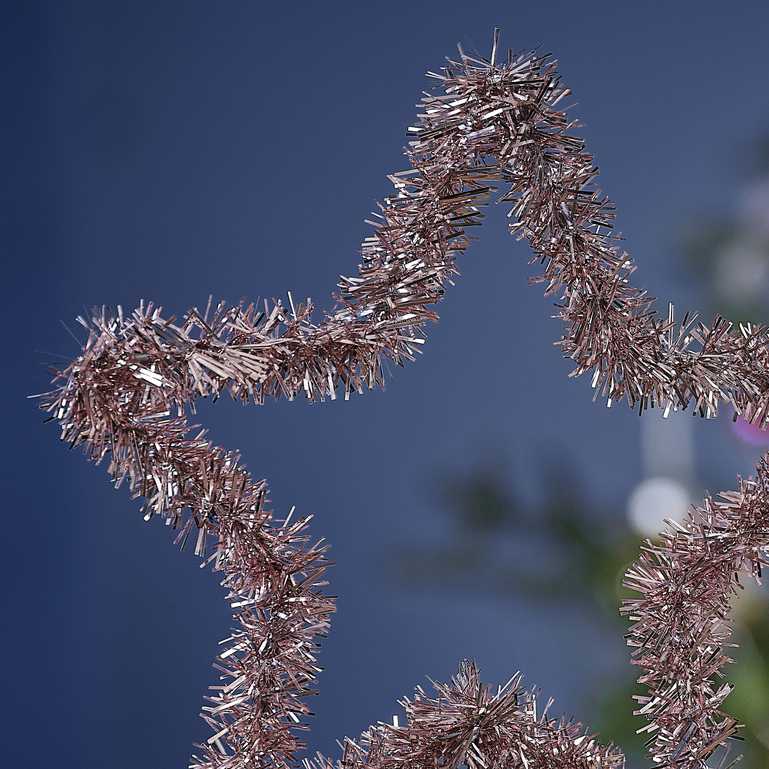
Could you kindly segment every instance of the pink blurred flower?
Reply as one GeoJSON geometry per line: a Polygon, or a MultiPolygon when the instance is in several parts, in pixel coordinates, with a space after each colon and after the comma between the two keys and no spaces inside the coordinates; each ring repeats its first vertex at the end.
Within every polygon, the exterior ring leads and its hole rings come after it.
{"type": "Polygon", "coordinates": [[[760,427],[749,423],[740,416],[731,425],[732,431],[738,438],[744,442],[754,446],[769,446],[769,429],[760,427]]]}

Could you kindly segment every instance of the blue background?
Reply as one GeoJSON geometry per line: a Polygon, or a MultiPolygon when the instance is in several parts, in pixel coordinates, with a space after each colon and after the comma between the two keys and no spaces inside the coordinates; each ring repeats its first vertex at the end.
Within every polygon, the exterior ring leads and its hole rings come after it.
{"type": "MultiPolygon", "coordinates": [[[[229,616],[214,577],[174,550],[163,527],[143,524],[135,504],[107,484],[105,474],[59,444],[27,395],[47,388],[46,364],[75,357],[78,347],[62,326],[89,306],[155,300],[173,314],[213,297],[312,296],[322,306],[339,273],[352,273],[367,213],[388,190],[385,174],[403,167],[402,146],[427,69],[438,68],[459,41],[486,54],[494,24],[515,49],[539,46],[558,55],[608,192],[619,204],[619,225],[641,267],[636,276],[653,294],[686,305],[698,301],[676,269],[679,229],[694,212],[727,208],[737,175],[734,149],[769,125],[765,55],[769,8],[765,3],[443,2],[414,3],[96,2],[3,5],[2,235],[3,273],[3,507],[2,616],[3,765],[20,767],[185,766],[193,741],[207,734],[197,715],[217,642],[226,632],[229,616]]],[[[325,642],[311,746],[333,754],[335,741],[397,711],[395,701],[427,676],[445,679],[465,655],[476,658],[487,681],[504,680],[518,668],[557,700],[557,708],[589,719],[591,696],[626,658],[622,637],[584,622],[579,608],[552,610],[519,600],[455,594],[436,588],[405,588],[392,569],[399,546],[440,538],[446,520],[428,490],[436,470],[467,467],[488,449],[508,453],[516,487],[535,500],[541,456],[559,452],[575,464],[592,496],[620,516],[639,471],[637,416],[591,403],[588,381],[567,380],[568,365],[550,345],[560,331],[538,289],[528,287],[527,247],[508,238],[499,207],[460,266],[464,276],[444,304],[423,359],[389,381],[387,391],[333,404],[279,403],[247,408],[224,401],[200,411],[216,442],[240,448],[253,474],[270,479],[274,509],[317,513],[313,531],[333,544],[332,591],[340,597],[331,637],[325,642]]],[[[695,433],[701,458],[727,489],[747,466],[741,456],[716,453],[723,425],[702,422],[695,433]]]]}

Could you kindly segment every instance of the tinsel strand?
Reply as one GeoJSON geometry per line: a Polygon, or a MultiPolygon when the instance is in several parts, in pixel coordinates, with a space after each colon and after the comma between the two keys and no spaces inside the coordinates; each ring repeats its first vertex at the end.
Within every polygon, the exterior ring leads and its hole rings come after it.
{"type": "MultiPolygon", "coordinates": [[[[652,299],[628,281],[635,267],[612,233],[614,206],[596,186],[597,167],[560,104],[570,91],[561,85],[554,60],[535,54],[499,56],[497,34],[489,60],[464,55],[431,76],[439,89],[424,96],[406,153],[411,169],[389,176],[395,190],[374,215],[372,234],[363,241],[358,276],[341,278],[335,308],[315,322],[312,303],[220,304],[201,313],[194,308],[177,321],[149,304],[127,315],[103,310],[82,321],[89,335],[81,355],[57,375],[56,389],[44,397],[43,406],[60,424],[63,441],[84,446],[92,461],[106,460],[116,486],[126,480],[133,496],[144,498],[144,517],[158,516],[178,531],[177,542],[195,538],[195,552],[221,572],[237,623],[215,663],[221,675],[202,712],[214,732],[190,766],[235,769],[294,766],[315,676],[317,640],[327,632],[335,602],[324,593],[325,545],[308,540],[307,519],[277,521],[265,508],[266,482],[252,480],[235,455],[214,446],[186,421],[196,398],[222,395],[260,404],[267,398],[331,399],[382,385],[387,362],[401,365],[417,355],[435,306],[456,274],[456,259],[469,246],[467,228],[479,225],[494,185],[505,185],[499,200],[510,204],[511,232],[531,243],[546,295],[555,297],[565,329],[558,345],[575,363],[574,376],[589,372],[597,395],[638,408],[686,409],[711,418],[723,400],[754,424],[769,422],[767,327],[732,324],[718,317],[708,326],[687,315],[677,324],[671,307],[663,318],[655,313],[652,299]]],[[[649,691],[638,712],[649,720],[651,754],[658,766],[700,768],[737,727],[719,708],[729,688],[719,683],[728,633],[728,601],[742,569],[758,574],[767,544],[767,464],[760,463],[757,476],[717,503],[709,499],[687,522],[647,546],[626,580],[641,595],[624,606],[633,623],[628,639],[649,691]]],[[[422,692],[404,704],[409,722],[402,727],[379,725],[346,746],[339,767],[555,767],[613,767],[622,765],[621,753],[598,745],[576,727],[536,713],[536,699],[521,692],[518,681],[492,695],[469,664],[431,700],[422,692]]]]}

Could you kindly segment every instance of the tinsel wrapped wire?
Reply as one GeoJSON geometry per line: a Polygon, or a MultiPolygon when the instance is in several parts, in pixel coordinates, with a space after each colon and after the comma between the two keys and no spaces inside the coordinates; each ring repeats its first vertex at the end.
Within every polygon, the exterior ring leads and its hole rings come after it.
{"type": "Polygon", "coordinates": [[[492,767],[506,767],[540,769],[574,769],[620,768],[624,761],[622,754],[612,747],[602,747],[578,724],[548,716],[551,700],[540,711],[535,691],[523,690],[520,673],[495,690],[481,683],[477,669],[473,663],[465,661],[449,684],[435,684],[435,696],[430,698],[420,686],[414,697],[400,701],[408,721],[402,727],[395,716],[392,724],[382,723],[372,727],[357,741],[345,740],[340,759],[334,762],[319,755],[315,760],[305,762],[307,769],[343,769],[449,767],[465,766],[469,769],[488,769],[492,767]]]}
{"type": "MultiPolygon", "coordinates": [[[[83,447],[95,463],[107,459],[112,479],[143,499],[145,518],[162,517],[182,546],[192,535],[196,553],[222,573],[236,623],[214,665],[221,674],[202,711],[213,733],[190,763],[196,769],[294,766],[315,676],[318,639],[327,632],[334,602],[325,592],[326,545],[308,539],[307,518],[277,520],[265,509],[266,483],[249,477],[235,454],[214,446],[186,421],[196,398],[222,395],[260,404],[267,398],[332,398],[381,386],[386,364],[410,362],[424,342],[425,325],[438,317],[433,309],[456,274],[456,260],[470,244],[466,230],[481,223],[483,208],[497,184],[504,187],[497,199],[510,204],[511,232],[530,243],[547,296],[555,297],[565,332],[557,344],[575,363],[573,377],[590,372],[596,395],[637,408],[685,409],[712,418],[723,400],[754,425],[769,423],[768,328],[716,319],[708,327],[689,314],[676,324],[672,307],[661,318],[646,292],[629,284],[635,266],[612,232],[614,206],[596,185],[597,167],[560,104],[570,92],[560,82],[554,59],[534,53],[500,55],[496,31],[489,60],[464,54],[431,76],[438,90],[424,94],[406,153],[411,168],[389,176],[395,192],[381,203],[363,243],[358,275],[341,279],[335,307],[315,321],[312,303],[220,304],[167,319],[150,303],[126,315],[104,309],[81,321],[89,334],[80,356],[57,375],[55,390],[43,397],[43,407],[60,423],[62,440],[83,447]]],[[[692,512],[689,519],[647,545],[626,580],[640,595],[622,607],[633,623],[627,638],[648,690],[637,712],[648,719],[650,753],[658,766],[699,769],[738,726],[719,709],[730,688],[720,681],[728,635],[728,602],[743,569],[758,577],[768,541],[769,466],[762,460],[755,479],[692,512]]],[[[379,725],[346,744],[338,767],[548,767],[618,767],[624,759],[616,749],[601,747],[575,727],[535,715],[533,698],[522,696],[517,683],[492,697],[471,665],[431,701],[422,693],[405,705],[409,721],[404,727],[379,725]]]]}

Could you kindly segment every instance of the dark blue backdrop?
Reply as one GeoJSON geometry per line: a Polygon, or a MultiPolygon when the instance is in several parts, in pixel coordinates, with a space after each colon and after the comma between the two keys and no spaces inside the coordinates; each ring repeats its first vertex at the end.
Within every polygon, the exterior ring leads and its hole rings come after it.
{"type": "MultiPolygon", "coordinates": [[[[339,274],[353,271],[365,214],[388,189],[384,174],[402,167],[401,147],[427,69],[438,67],[459,41],[486,52],[493,25],[503,26],[504,43],[521,49],[540,45],[560,57],[564,78],[573,88],[608,192],[620,203],[620,225],[641,265],[639,280],[664,299],[697,301],[673,270],[676,234],[692,211],[725,207],[735,186],[733,148],[765,128],[769,111],[765,79],[769,6],[763,3],[433,2],[410,3],[102,2],[4,4],[2,147],[3,386],[3,764],[21,767],[185,767],[192,740],[205,734],[196,717],[216,646],[229,623],[216,581],[171,547],[163,527],[143,525],[134,504],[107,484],[103,473],[60,445],[25,395],[46,389],[46,363],[75,356],[78,347],[62,327],[86,306],[155,300],[174,313],[214,297],[313,296],[322,304],[339,274]]],[[[622,408],[612,412],[590,402],[588,383],[566,380],[568,366],[550,346],[559,331],[537,289],[526,287],[528,249],[509,240],[498,209],[462,264],[463,278],[449,296],[422,360],[392,380],[386,392],[324,406],[282,403],[246,409],[224,401],[201,412],[217,441],[241,449],[252,472],[270,478],[274,508],[317,512],[314,531],[333,543],[333,591],[340,596],[338,617],[322,653],[323,672],[311,745],[332,753],[335,739],[395,713],[395,701],[427,676],[446,678],[463,655],[477,658],[488,680],[503,679],[520,667],[568,712],[587,705],[590,691],[624,659],[623,640],[583,624],[580,613],[430,590],[403,591],[388,567],[398,544],[440,535],[444,520],[424,489],[435,468],[462,466],[491,444],[509,451],[525,494],[537,495],[530,477],[543,450],[571,454],[594,497],[623,515],[624,499],[638,475],[637,418],[622,408]]],[[[728,455],[719,461],[725,487],[746,467],[728,455]]],[[[696,437],[706,453],[721,426],[702,423],[696,437]]]]}

